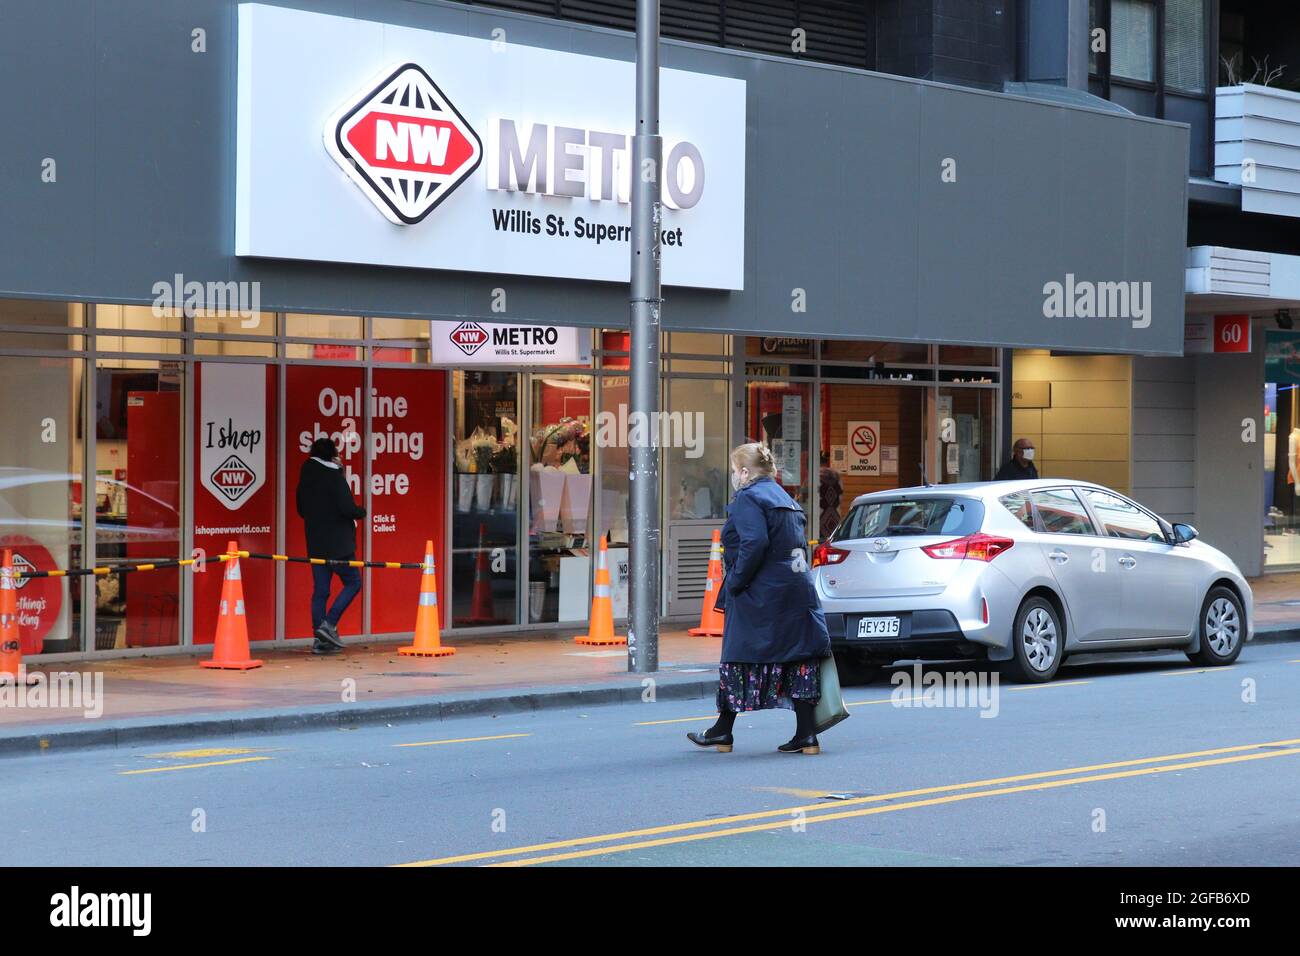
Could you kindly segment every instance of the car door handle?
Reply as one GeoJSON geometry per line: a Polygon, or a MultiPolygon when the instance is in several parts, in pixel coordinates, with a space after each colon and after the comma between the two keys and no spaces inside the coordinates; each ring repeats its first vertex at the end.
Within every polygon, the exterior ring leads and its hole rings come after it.
{"type": "Polygon", "coordinates": [[[1059,563],[1066,563],[1069,559],[1069,555],[1062,550],[1058,549],[1050,553],[1049,557],[1059,563]]]}
{"type": "Polygon", "coordinates": [[[1125,568],[1133,568],[1136,564],[1136,560],[1131,556],[1125,555],[1118,560],[1118,563],[1125,568]]]}

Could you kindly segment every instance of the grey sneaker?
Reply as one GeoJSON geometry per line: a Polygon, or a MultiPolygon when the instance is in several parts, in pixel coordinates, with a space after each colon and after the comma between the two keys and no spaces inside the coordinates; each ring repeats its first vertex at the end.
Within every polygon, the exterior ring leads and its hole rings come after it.
{"type": "Polygon", "coordinates": [[[341,649],[327,642],[317,638],[313,643],[311,652],[315,655],[333,655],[341,653],[341,649]]]}
{"type": "Polygon", "coordinates": [[[328,621],[324,621],[315,631],[315,635],[318,641],[322,641],[332,646],[337,649],[343,649],[345,645],[341,639],[336,627],[328,621]]]}

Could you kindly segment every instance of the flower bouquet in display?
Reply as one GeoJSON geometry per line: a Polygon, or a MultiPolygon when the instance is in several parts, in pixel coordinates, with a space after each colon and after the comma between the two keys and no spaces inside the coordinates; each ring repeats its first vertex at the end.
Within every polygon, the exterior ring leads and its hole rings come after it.
{"type": "Polygon", "coordinates": [[[515,498],[518,467],[518,452],[513,442],[508,444],[503,442],[492,458],[491,465],[493,471],[499,476],[500,502],[502,509],[508,511],[516,510],[515,498]]]}
{"type": "Polygon", "coordinates": [[[475,508],[480,511],[490,511],[492,494],[496,477],[492,472],[492,460],[499,447],[496,440],[483,431],[477,431],[470,438],[471,461],[475,479],[475,508]]]}

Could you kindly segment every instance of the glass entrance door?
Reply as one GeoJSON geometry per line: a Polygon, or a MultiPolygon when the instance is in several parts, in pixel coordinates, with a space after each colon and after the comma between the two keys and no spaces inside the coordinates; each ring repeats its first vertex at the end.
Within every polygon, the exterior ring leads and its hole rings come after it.
{"type": "Polygon", "coordinates": [[[527,592],[525,596],[528,623],[587,620],[590,610],[589,596],[591,528],[592,474],[591,436],[593,380],[591,375],[538,373],[531,377],[528,435],[530,456],[529,481],[527,592]]]}

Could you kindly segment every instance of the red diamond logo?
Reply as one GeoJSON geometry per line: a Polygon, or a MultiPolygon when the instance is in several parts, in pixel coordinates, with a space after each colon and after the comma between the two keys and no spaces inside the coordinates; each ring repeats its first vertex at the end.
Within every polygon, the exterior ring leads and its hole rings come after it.
{"type": "Polygon", "coordinates": [[[383,214],[394,224],[412,225],[421,221],[478,167],[483,155],[479,136],[421,67],[407,62],[381,74],[379,78],[362,89],[327,120],[323,134],[327,151],[383,214]]]}
{"type": "MultiPolygon", "coordinates": [[[[15,573],[29,573],[37,570],[36,566],[21,553],[14,551],[12,554],[12,566],[15,573]]],[[[32,579],[25,577],[19,577],[14,582],[14,589],[19,590],[25,588],[32,579]]]]}
{"type": "Polygon", "coordinates": [[[453,344],[468,356],[472,355],[488,342],[490,336],[479,324],[472,322],[464,322],[457,326],[450,334],[450,339],[453,344]]]}
{"type": "Polygon", "coordinates": [[[212,486],[230,501],[238,500],[254,486],[256,475],[241,459],[234,455],[229,455],[213,473],[211,477],[212,486]]]}

